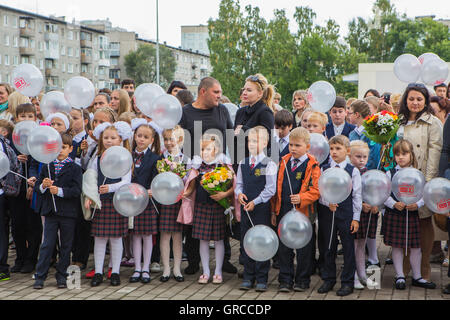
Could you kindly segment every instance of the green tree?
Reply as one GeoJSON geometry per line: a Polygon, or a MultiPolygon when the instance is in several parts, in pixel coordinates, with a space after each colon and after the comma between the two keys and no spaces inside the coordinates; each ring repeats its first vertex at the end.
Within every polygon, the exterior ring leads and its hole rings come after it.
{"type": "MultiPolygon", "coordinates": [[[[156,47],[148,44],[141,44],[137,50],[129,53],[125,58],[125,66],[127,74],[136,81],[136,86],[145,83],[156,83],[156,47]]],[[[176,61],[170,49],[163,46],[159,46],[160,56],[160,85],[163,87],[167,87],[173,81],[176,68],[176,61]]]]}

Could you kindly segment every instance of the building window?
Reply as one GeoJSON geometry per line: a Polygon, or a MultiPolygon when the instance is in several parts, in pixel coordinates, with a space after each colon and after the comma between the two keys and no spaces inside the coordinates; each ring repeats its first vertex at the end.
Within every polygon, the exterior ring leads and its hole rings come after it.
{"type": "Polygon", "coordinates": [[[39,66],[42,71],[44,68],[44,61],[42,58],[39,63],[39,66]]]}
{"type": "Polygon", "coordinates": [[[35,40],[34,39],[30,39],[30,46],[33,50],[35,47],[35,40]]]}
{"type": "Polygon", "coordinates": [[[117,58],[111,58],[110,62],[111,60],[111,65],[118,65],[119,63],[119,59],[117,58]]]}
{"type": "Polygon", "coordinates": [[[66,67],[65,69],[65,63],[62,63],[62,72],[65,72],[66,67]]]}
{"type": "Polygon", "coordinates": [[[21,64],[29,63],[29,57],[27,56],[22,56],[21,59],[21,64]]]}
{"type": "Polygon", "coordinates": [[[14,36],[13,39],[13,45],[14,47],[18,47],[19,41],[18,37],[14,36]]]}
{"type": "Polygon", "coordinates": [[[76,57],[80,57],[80,49],[77,48],[76,51],[76,57]]]}
{"type": "Polygon", "coordinates": [[[4,26],[8,26],[8,17],[6,14],[4,17],[4,26]]]}
{"type": "Polygon", "coordinates": [[[68,56],[71,57],[73,56],[73,48],[72,47],[68,47],[68,56]]]}
{"type": "Polygon", "coordinates": [[[73,31],[69,30],[71,31],[68,31],[68,40],[73,40],[74,39],[73,35],[73,31]]]}
{"type": "Polygon", "coordinates": [[[65,47],[66,46],[61,46],[61,55],[65,56],[63,55],[65,55],[65,50],[66,52],[65,47]]]}
{"type": "Polygon", "coordinates": [[[10,44],[10,39],[9,35],[5,35],[4,38],[4,44],[5,46],[9,46],[10,44]]]}
{"type": "Polygon", "coordinates": [[[41,53],[44,49],[44,45],[42,41],[39,41],[38,47],[39,45],[39,51],[41,51],[41,53]]]}
{"type": "Polygon", "coordinates": [[[73,74],[73,64],[69,63],[68,62],[67,68],[67,72],[71,74],[72,72],[73,74]]]}
{"type": "Polygon", "coordinates": [[[35,65],[36,67],[36,59],[35,58],[31,58],[31,64],[35,65]]]}
{"type": "Polygon", "coordinates": [[[13,62],[14,66],[20,65],[19,64],[19,56],[14,56],[13,58],[13,62]]]}
{"type": "Polygon", "coordinates": [[[17,28],[18,24],[18,20],[17,17],[13,17],[12,20],[12,26],[15,28],[17,28]]]}

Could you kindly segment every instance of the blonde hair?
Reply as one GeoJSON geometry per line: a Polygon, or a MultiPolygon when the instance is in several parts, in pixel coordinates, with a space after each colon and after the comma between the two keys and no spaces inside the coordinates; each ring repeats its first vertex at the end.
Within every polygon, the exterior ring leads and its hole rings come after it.
{"type": "Polygon", "coordinates": [[[263,138],[268,144],[269,138],[269,134],[267,130],[264,126],[258,126],[251,128],[249,131],[249,135],[251,134],[255,134],[259,137],[257,138],[263,138]]]}
{"type": "Polygon", "coordinates": [[[107,115],[110,119],[110,123],[115,123],[117,120],[117,114],[114,110],[109,107],[102,107],[104,108],[97,109],[94,114],[94,116],[95,118],[95,114],[101,112],[107,115]]]}
{"type": "Polygon", "coordinates": [[[8,112],[15,116],[16,112],[16,109],[18,105],[30,103],[31,105],[31,102],[29,98],[17,91],[15,91],[11,93],[8,98],[8,112]]]}
{"type": "Polygon", "coordinates": [[[258,90],[263,92],[263,96],[262,99],[265,104],[275,113],[276,110],[274,106],[273,101],[275,93],[275,88],[273,85],[269,84],[267,78],[265,77],[261,74],[256,74],[256,75],[248,77],[245,82],[251,82],[257,84],[258,90]],[[253,80],[252,81],[253,77],[257,77],[258,80],[253,80]]]}
{"type": "Polygon", "coordinates": [[[352,105],[351,104],[357,100],[356,98],[349,98],[346,103],[347,108],[348,107],[352,105]]]}
{"type": "Polygon", "coordinates": [[[298,127],[291,131],[289,138],[290,141],[295,140],[302,140],[305,144],[309,144],[310,142],[310,134],[307,129],[306,129],[302,127],[298,127]]]}
{"type": "Polygon", "coordinates": [[[128,111],[120,114],[118,118],[118,121],[124,121],[131,125],[132,120],[138,117],[132,112],[128,111]]]}
{"type": "Polygon", "coordinates": [[[310,122],[318,122],[322,127],[326,127],[326,126],[328,123],[328,117],[327,115],[323,113],[318,111],[314,111],[307,117],[307,121],[310,122]]]}
{"type": "Polygon", "coordinates": [[[119,107],[117,111],[117,113],[119,116],[120,117],[123,113],[130,112],[131,110],[131,103],[129,95],[127,91],[123,89],[118,89],[113,91],[114,92],[112,93],[117,92],[119,93],[119,107]]]}
{"type": "Polygon", "coordinates": [[[350,142],[350,153],[356,152],[358,150],[364,150],[368,152],[369,154],[370,150],[369,147],[367,143],[361,140],[355,140],[350,142]]]}
{"type": "Polygon", "coordinates": [[[400,108],[400,103],[402,96],[401,94],[395,94],[391,95],[391,104],[393,108],[395,113],[398,113],[400,108]]]}
{"type": "Polygon", "coordinates": [[[163,130],[162,134],[163,138],[168,137],[174,137],[179,147],[182,147],[184,143],[184,139],[185,135],[184,134],[184,130],[180,127],[182,126],[177,125],[172,129],[167,129],[163,130]]]}
{"type": "Polygon", "coordinates": [[[329,146],[337,144],[344,146],[346,148],[350,148],[350,142],[349,138],[343,135],[333,136],[329,141],[329,146]]]}
{"type": "Polygon", "coordinates": [[[311,106],[308,101],[307,96],[307,91],[305,90],[297,90],[293,93],[292,100],[292,108],[294,108],[294,100],[296,96],[300,96],[305,102],[305,110],[309,108],[311,108],[311,106]]]}
{"type": "Polygon", "coordinates": [[[201,139],[200,144],[201,142],[201,147],[206,146],[204,145],[209,145],[211,142],[214,143],[214,146],[217,150],[216,157],[217,155],[217,154],[221,152],[222,148],[221,142],[218,135],[214,134],[204,134],[201,139]]]}
{"type": "Polygon", "coordinates": [[[366,98],[365,97],[364,101],[370,104],[374,105],[377,111],[375,112],[379,112],[380,108],[380,103],[379,98],[378,98],[374,96],[370,96],[366,98]]]}

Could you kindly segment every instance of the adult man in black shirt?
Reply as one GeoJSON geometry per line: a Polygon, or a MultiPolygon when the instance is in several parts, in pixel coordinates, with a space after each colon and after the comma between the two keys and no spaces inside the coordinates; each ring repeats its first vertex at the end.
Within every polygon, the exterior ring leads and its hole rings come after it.
{"type": "MultiPolygon", "coordinates": [[[[196,101],[183,107],[183,114],[179,124],[181,127],[189,132],[190,138],[186,134],[185,144],[182,152],[187,156],[191,158],[195,155],[200,155],[200,141],[202,136],[207,130],[210,134],[213,129],[217,135],[223,138],[222,144],[224,153],[226,153],[227,140],[226,137],[226,130],[230,128],[230,132],[233,136],[233,125],[228,111],[226,107],[218,102],[222,96],[222,89],[220,83],[212,77],[208,77],[201,80],[198,89],[198,97],[196,101]]],[[[185,244],[185,248],[188,258],[189,265],[185,270],[185,274],[196,274],[199,270],[200,255],[199,252],[199,240],[192,238],[192,226],[186,226],[185,231],[186,240],[185,244]]],[[[236,273],[237,269],[229,261],[231,254],[231,249],[228,236],[226,236],[224,241],[225,245],[225,255],[223,267],[223,271],[229,273],[236,273]]]]}

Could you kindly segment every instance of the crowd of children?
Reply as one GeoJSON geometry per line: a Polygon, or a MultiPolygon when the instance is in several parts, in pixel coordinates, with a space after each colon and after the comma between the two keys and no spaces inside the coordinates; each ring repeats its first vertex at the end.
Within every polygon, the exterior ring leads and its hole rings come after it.
{"type": "MultiPolygon", "coordinates": [[[[260,224],[276,228],[283,217],[294,207],[309,218],[313,227],[313,237],[303,249],[292,250],[280,242],[274,261],[279,267],[279,292],[305,291],[310,287],[311,277],[318,270],[323,282],[317,292],[326,293],[333,289],[337,281],[336,259],[339,241],[342,246],[344,263],[340,278],[341,286],[336,295],[343,296],[351,294],[353,290],[376,285],[366,274],[366,267],[380,267],[376,242],[379,219],[383,221],[382,234],[386,245],[392,247],[392,257],[396,274],[393,285],[400,290],[405,289],[406,275],[403,271],[404,247],[408,244],[413,286],[434,289],[436,285],[421,275],[421,258],[418,209],[425,205],[423,201],[407,206],[392,195],[381,209],[362,202],[361,176],[368,170],[379,168],[381,146],[364,136],[362,122],[371,112],[369,104],[362,100],[356,100],[347,108],[345,99],[339,96],[328,114],[308,109],[295,116],[287,110],[278,111],[275,116],[276,145],[271,148],[279,152],[278,165],[264,153],[271,139],[265,127],[258,126],[249,130],[248,143],[249,156],[233,168],[217,135],[205,133],[201,138],[200,155],[189,160],[183,153],[184,133],[181,127],[162,131],[148,118],[128,112],[122,113],[120,122],[116,112],[107,106],[93,111],[92,122],[88,111],[73,109],[69,115],[61,112],[49,115],[44,121],[38,121],[38,111],[33,104],[20,104],[14,112],[15,124],[28,120],[52,127],[61,134],[63,145],[58,158],[47,166],[16,150],[11,138],[14,125],[8,120],[0,120],[0,148],[7,154],[16,154],[9,162],[17,162],[18,171],[27,173],[28,181],[21,181],[17,195],[1,194],[0,203],[2,215],[9,209],[16,252],[15,265],[9,270],[5,269],[6,262],[1,261],[0,280],[9,280],[10,272],[35,273],[34,289],[42,289],[51,265],[57,255],[56,276],[58,288],[66,288],[67,267],[71,264],[85,267],[88,262],[91,235],[94,240],[93,248],[95,271],[91,272],[91,286],[99,286],[104,280],[104,262],[108,244],[110,257],[108,278],[113,286],[121,285],[120,270],[123,257],[132,249],[134,271],[128,282],[151,282],[150,265],[156,236],[159,235],[159,246],[163,269],[160,282],[168,282],[171,276],[178,282],[184,281],[181,269],[184,223],[192,225],[192,238],[199,239],[202,270],[198,283],[223,283],[222,268],[225,252],[224,242],[227,225],[225,209],[217,202],[228,197],[235,202],[235,215],[240,222],[241,241],[252,226],[260,224]],[[157,161],[168,158],[185,166],[188,173],[184,179],[185,187],[182,201],[171,205],[161,205],[152,199],[143,213],[131,219],[119,214],[113,206],[113,194],[124,184],[138,183],[148,190],[148,196],[152,198],[151,183],[158,174],[157,161]],[[326,203],[319,191],[320,174],[334,166],[345,170],[352,179],[352,193],[340,204],[326,203]],[[133,166],[128,174],[118,179],[105,178],[100,166],[100,160],[107,149],[114,146],[123,146],[132,154],[133,166]],[[232,186],[227,190],[211,195],[202,187],[200,181],[205,174],[221,166],[235,173],[232,186]],[[323,134],[329,141],[330,157],[321,164],[309,153],[311,133],[323,134]],[[210,240],[215,243],[215,274],[210,271],[210,240]],[[174,260],[173,271],[169,268],[171,252],[174,260]],[[409,228],[407,241],[405,232],[406,223],[409,228]]],[[[268,277],[271,261],[258,262],[251,259],[244,249],[239,260],[244,266],[241,290],[268,291],[268,277]]],[[[393,147],[395,165],[385,173],[391,180],[397,171],[417,164],[412,143],[401,138],[393,147]]]]}

